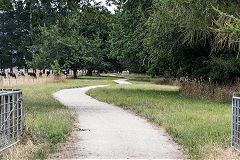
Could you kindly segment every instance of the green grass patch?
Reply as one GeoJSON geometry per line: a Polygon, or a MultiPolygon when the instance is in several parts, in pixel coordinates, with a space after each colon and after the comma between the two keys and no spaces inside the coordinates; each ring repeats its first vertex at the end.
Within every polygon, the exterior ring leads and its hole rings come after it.
{"type": "Polygon", "coordinates": [[[145,82],[150,82],[151,80],[151,78],[149,77],[130,77],[130,79],[128,80],[132,81],[145,82]]]}
{"type": "Polygon", "coordinates": [[[23,138],[23,143],[31,140],[35,146],[39,146],[37,150],[33,153],[27,158],[34,159],[44,159],[49,152],[54,151],[56,144],[63,141],[68,137],[72,130],[74,121],[74,117],[70,111],[63,105],[59,102],[53,98],[52,94],[58,90],[66,88],[74,88],[95,85],[114,84],[110,78],[104,78],[96,79],[93,77],[85,77],[84,79],[82,78],[76,80],[72,79],[65,81],[67,82],[51,83],[23,86],[18,86],[13,88],[21,88],[23,92],[24,100],[24,114],[25,118],[24,122],[25,128],[25,135],[23,138]]]}
{"type": "Polygon", "coordinates": [[[122,77],[114,76],[82,76],[80,77],[79,78],[79,79],[84,80],[114,80],[122,77]]]}
{"type": "Polygon", "coordinates": [[[175,86],[161,85],[157,85],[146,82],[135,82],[131,85],[120,85],[94,89],[89,91],[88,94],[100,100],[123,107],[125,109],[129,109],[157,124],[158,124],[164,127],[177,143],[182,145],[186,153],[192,158],[208,158],[212,151],[211,146],[216,148],[216,146],[221,148],[225,147],[229,147],[230,143],[231,129],[231,102],[226,103],[195,98],[183,96],[179,95],[179,87],[175,86]]]}

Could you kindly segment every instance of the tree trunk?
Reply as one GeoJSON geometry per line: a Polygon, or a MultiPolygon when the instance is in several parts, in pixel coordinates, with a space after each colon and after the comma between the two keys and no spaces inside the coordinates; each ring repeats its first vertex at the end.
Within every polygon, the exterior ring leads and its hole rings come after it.
{"type": "Polygon", "coordinates": [[[25,73],[28,73],[28,68],[26,64],[25,67],[25,73]]]}
{"type": "Polygon", "coordinates": [[[74,79],[77,79],[77,69],[73,69],[74,77],[74,79]]]}
{"type": "Polygon", "coordinates": [[[86,76],[92,76],[92,70],[88,69],[87,72],[86,76]]]}

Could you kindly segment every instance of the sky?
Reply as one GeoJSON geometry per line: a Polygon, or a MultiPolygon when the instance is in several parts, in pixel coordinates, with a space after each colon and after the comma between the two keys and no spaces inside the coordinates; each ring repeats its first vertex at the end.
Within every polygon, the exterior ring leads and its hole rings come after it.
{"type": "MultiPolygon", "coordinates": [[[[95,0],[98,2],[102,2],[102,4],[103,4],[107,7],[110,12],[111,10],[111,13],[114,13],[114,9],[117,7],[113,5],[111,6],[107,6],[105,0],[95,0]]],[[[2,0],[0,0],[0,1],[1,1],[2,0]]]]}
{"type": "Polygon", "coordinates": [[[112,5],[113,6],[107,6],[105,2],[105,0],[95,0],[98,2],[102,2],[102,4],[103,4],[107,7],[110,12],[111,10],[111,13],[114,13],[114,10],[116,7],[112,5]]]}

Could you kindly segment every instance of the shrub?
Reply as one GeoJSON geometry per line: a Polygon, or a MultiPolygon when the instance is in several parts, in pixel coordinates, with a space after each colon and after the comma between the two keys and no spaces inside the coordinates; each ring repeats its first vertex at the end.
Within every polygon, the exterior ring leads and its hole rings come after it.
{"type": "Polygon", "coordinates": [[[52,67],[54,76],[57,77],[57,78],[61,76],[61,68],[57,60],[55,60],[53,65],[50,66],[52,67]]]}

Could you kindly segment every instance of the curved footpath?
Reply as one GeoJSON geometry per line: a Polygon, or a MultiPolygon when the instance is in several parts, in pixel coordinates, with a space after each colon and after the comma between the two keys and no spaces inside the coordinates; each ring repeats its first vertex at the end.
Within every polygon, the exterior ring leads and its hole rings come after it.
{"type": "Polygon", "coordinates": [[[129,80],[127,79],[117,79],[119,80],[115,80],[113,81],[119,84],[132,84],[126,80],[129,80]]]}
{"type": "MultiPolygon", "coordinates": [[[[93,159],[95,158],[100,159],[104,158],[109,159],[122,158],[120,159],[135,158],[155,158],[174,159],[185,158],[178,146],[173,142],[162,128],[155,126],[146,120],[134,114],[113,105],[101,102],[85,94],[90,89],[108,86],[106,85],[100,85],[96,86],[72,89],[64,89],[53,94],[55,98],[75,112],[78,121],[81,128],[75,129],[74,133],[71,140],[61,145],[62,152],[56,154],[51,156],[50,159],[70,159],[74,158],[81,159],[87,158],[93,159]]],[[[121,84],[130,84],[125,78],[120,80],[114,81],[121,84]]]]}

